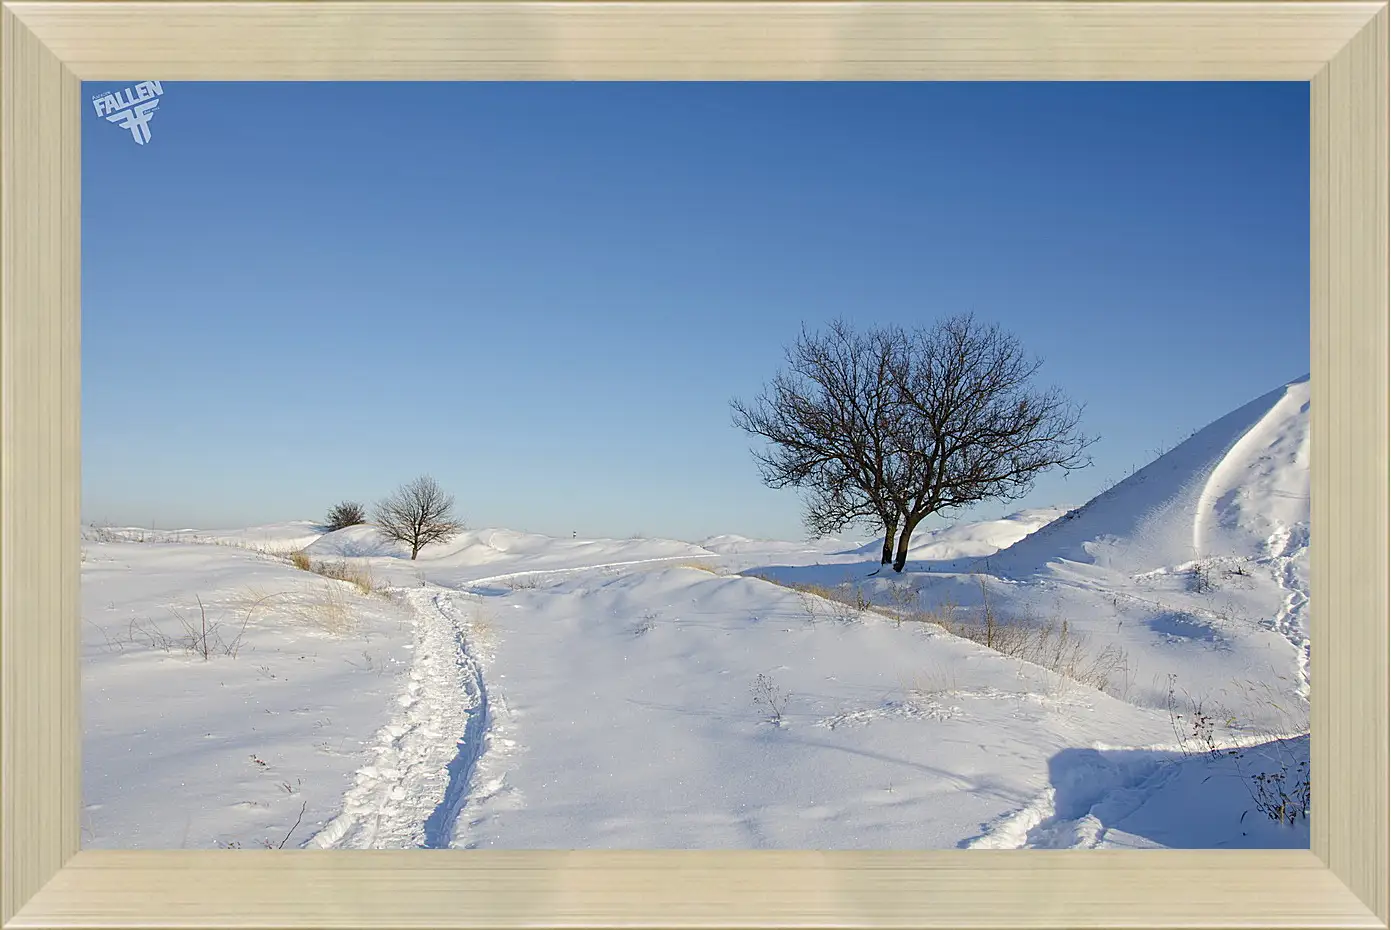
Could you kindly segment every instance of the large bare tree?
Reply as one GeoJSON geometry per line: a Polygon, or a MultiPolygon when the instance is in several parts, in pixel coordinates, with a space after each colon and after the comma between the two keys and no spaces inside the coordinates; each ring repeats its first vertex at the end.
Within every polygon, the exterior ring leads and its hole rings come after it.
{"type": "Polygon", "coordinates": [[[1038,474],[1050,468],[1073,469],[1091,464],[1084,451],[1093,441],[1078,430],[1081,411],[1055,388],[1040,390],[1032,385],[1041,363],[1025,355],[1016,337],[965,315],[910,331],[892,325],[857,334],[839,321],[820,334],[803,333],[787,354],[789,365],[753,404],[733,403],[735,425],[767,441],[766,449],[755,451],[765,483],[772,487],[799,487],[806,493],[807,527],[814,534],[838,531],[849,523],[873,521],[885,531],[881,562],[903,571],[912,534],[924,518],[988,500],[1014,500],[1029,493],[1038,474]]]}
{"type": "Polygon", "coordinates": [[[405,484],[375,506],[374,520],[381,533],[389,539],[401,542],[411,547],[411,559],[415,560],[423,547],[431,543],[446,541],[463,529],[463,524],[453,514],[454,497],[446,495],[433,478],[425,474],[405,484]]]}
{"type": "Polygon", "coordinates": [[[895,571],[903,571],[911,533],[926,516],[954,511],[986,500],[1017,500],[1030,492],[1038,475],[1050,469],[1074,470],[1092,464],[1085,450],[1096,441],[1079,430],[1082,407],[1069,401],[1057,387],[1039,388],[1033,383],[1043,360],[1028,356],[1015,336],[967,315],[948,318],[912,334],[912,346],[892,371],[895,399],[904,408],[912,463],[907,479],[895,486],[893,498],[903,521],[894,562],[895,571]]]}
{"type": "Polygon", "coordinates": [[[732,400],[734,422],[738,427],[767,441],[765,448],[753,451],[765,483],[772,488],[797,487],[806,491],[806,526],[813,536],[837,532],[852,523],[874,521],[886,531],[881,564],[892,561],[894,535],[901,516],[892,491],[908,477],[910,463],[901,446],[903,407],[896,401],[893,374],[909,347],[909,336],[894,326],[860,334],[838,320],[823,333],[810,333],[804,328],[796,343],[786,351],[787,366],[753,403],[732,400]]]}

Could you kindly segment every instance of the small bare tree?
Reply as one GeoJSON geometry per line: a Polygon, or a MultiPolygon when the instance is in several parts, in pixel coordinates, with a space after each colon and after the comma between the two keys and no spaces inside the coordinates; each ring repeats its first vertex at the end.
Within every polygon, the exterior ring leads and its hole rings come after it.
{"type": "Polygon", "coordinates": [[[432,477],[425,475],[410,481],[375,506],[374,518],[380,532],[389,539],[403,543],[411,547],[411,559],[415,560],[420,550],[427,544],[446,541],[463,529],[463,523],[455,518],[453,511],[454,497],[446,495],[432,477]]]}
{"type": "Polygon", "coordinates": [[[855,521],[874,521],[885,530],[881,562],[903,571],[912,534],[924,518],[992,499],[1016,499],[1028,493],[1038,473],[1050,468],[1075,469],[1091,463],[1082,453],[1094,441],[1078,432],[1081,408],[1070,404],[1057,389],[1038,391],[1030,384],[1041,363],[1025,357],[1015,337],[968,316],[951,317],[927,328],[908,331],[894,325],[859,334],[837,321],[823,334],[803,334],[787,354],[789,366],[753,405],[733,401],[735,426],[768,441],[767,449],[754,453],[769,487],[798,487],[807,492],[807,527],[814,533],[834,532],[855,521]]]}

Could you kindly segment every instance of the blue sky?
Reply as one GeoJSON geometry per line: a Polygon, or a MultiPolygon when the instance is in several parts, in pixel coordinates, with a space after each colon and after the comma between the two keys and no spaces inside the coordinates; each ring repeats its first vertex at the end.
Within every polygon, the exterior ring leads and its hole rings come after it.
{"type": "MultiPolygon", "coordinates": [[[[728,401],[758,393],[803,323],[921,324],[966,310],[1008,329],[1045,362],[1040,377],[1086,405],[1083,428],[1099,436],[1090,470],[1043,478],[1023,502],[984,504],[967,515],[987,519],[1027,506],[1081,503],[1199,426],[1309,370],[1307,84],[165,84],[146,145],[87,108],[83,125],[83,516],[87,521],[209,528],[318,517],[339,499],[371,501],[425,471],[454,493],[467,524],[586,536],[802,536],[797,493],[763,488],[728,401]]],[[[87,96],[125,85],[87,83],[87,96]]]]}

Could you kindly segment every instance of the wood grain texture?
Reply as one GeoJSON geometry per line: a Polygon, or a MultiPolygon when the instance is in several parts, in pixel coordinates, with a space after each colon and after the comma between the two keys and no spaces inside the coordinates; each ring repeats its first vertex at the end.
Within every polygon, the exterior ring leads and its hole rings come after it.
{"type": "Polygon", "coordinates": [[[614,3],[244,2],[197,6],[172,3],[11,3],[11,9],[82,79],[143,80],[153,73],[166,80],[241,80],[252,61],[259,80],[686,79],[750,80],[1189,79],[1308,80],[1374,15],[1380,4],[1312,2],[1302,4],[1053,2],[1035,0],[1017,3],[768,3],[614,3]]]}
{"type": "Polygon", "coordinates": [[[80,795],[77,638],[79,539],[78,423],[79,409],[79,81],[5,10],[0,10],[0,436],[0,732],[0,855],[4,861],[0,893],[0,921],[6,920],[77,850],[80,795]]]}
{"type": "Polygon", "coordinates": [[[0,0],[0,684],[2,925],[93,927],[578,927],[1386,927],[1391,863],[1388,772],[1391,453],[1391,327],[1388,323],[1388,15],[1385,3],[581,3],[324,2],[306,3],[13,3],[0,0]],[[1279,78],[1311,81],[1311,262],[1313,706],[1314,847],[1308,852],[1132,852],[755,853],[751,852],[78,852],[78,821],[79,157],[82,80],[292,79],[867,79],[1279,78]]]}
{"type": "Polygon", "coordinates": [[[1385,9],[1311,81],[1311,449],[1312,499],[1311,528],[1311,678],[1324,684],[1311,694],[1312,848],[1378,915],[1388,913],[1388,736],[1388,617],[1391,613],[1386,570],[1391,557],[1388,489],[1391,398],[1391,316],[1388,312],[1388,227],[1391,223],[1388,176],[1387,51],[1389,13],[1385,9]]]}
{"type": "Polygon", "coordinates": [[[981,851],[981,855],[957,853],[753,852],[674,852],[388,853],[231,851],[196,854],[82,852],[10,927],[85,927],[96,917],[87,901],[100,899],[103,926],[195,925],[247,926],[251,901],[257,923],[264,926],[373,927],[802,927],[810,926],[919,927],[1378,927],[1383,925],[1309,852],[1261,852],[1239,856],[1209,852],[981,851]]]}

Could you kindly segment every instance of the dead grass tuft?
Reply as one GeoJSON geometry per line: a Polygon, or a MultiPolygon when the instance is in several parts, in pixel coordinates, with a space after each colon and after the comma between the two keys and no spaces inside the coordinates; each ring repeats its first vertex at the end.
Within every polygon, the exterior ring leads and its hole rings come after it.
{"type": "Polygon", "coordinates": [[[290,608],[291,613],[303,623],[334,636],[348,636],[360,631],[360,622],[350,607],[344,590],[336,584],[328,584],[317,590],[315,596],[290,608]]]}
{"type": "Polygon", "coordinates": [[[360,567],[349,564],[346,560],[323,562],[315,562],[302,550],[290,554],[289,559],[292,565],[300,570],[312,572],[326,578],[350,583],[364,596],[374,594],[385,595],[385,585],[377,585],[369,566],[360,567]]]}
{"type": "Polygon", "coordinates": [[[950,633],[1001,653],[1042,667],[1060,676],[1105,692],[1128,691],[1131,677],[1128,656],[1119,646],[1111,643],[1098,651],[1090,650],[1087,636],[1076,631],[1066,619],[1055,618],[1041,621],[1031,616],[1011,617],[999,614],[991,602],[985,578],[981,578],[982,606],[977,614],[962,616],[958,610],[950,605],[936,612],[932,619],[950,633]]]}
{"type": "Polygon", "coordinates": [[[717,564],[713,564],[712,561],[704,560],[691,560],[675,563],[675,567],[689,569],[703,572],[718,576],[728,575],[728,571],[717,564]]]}

